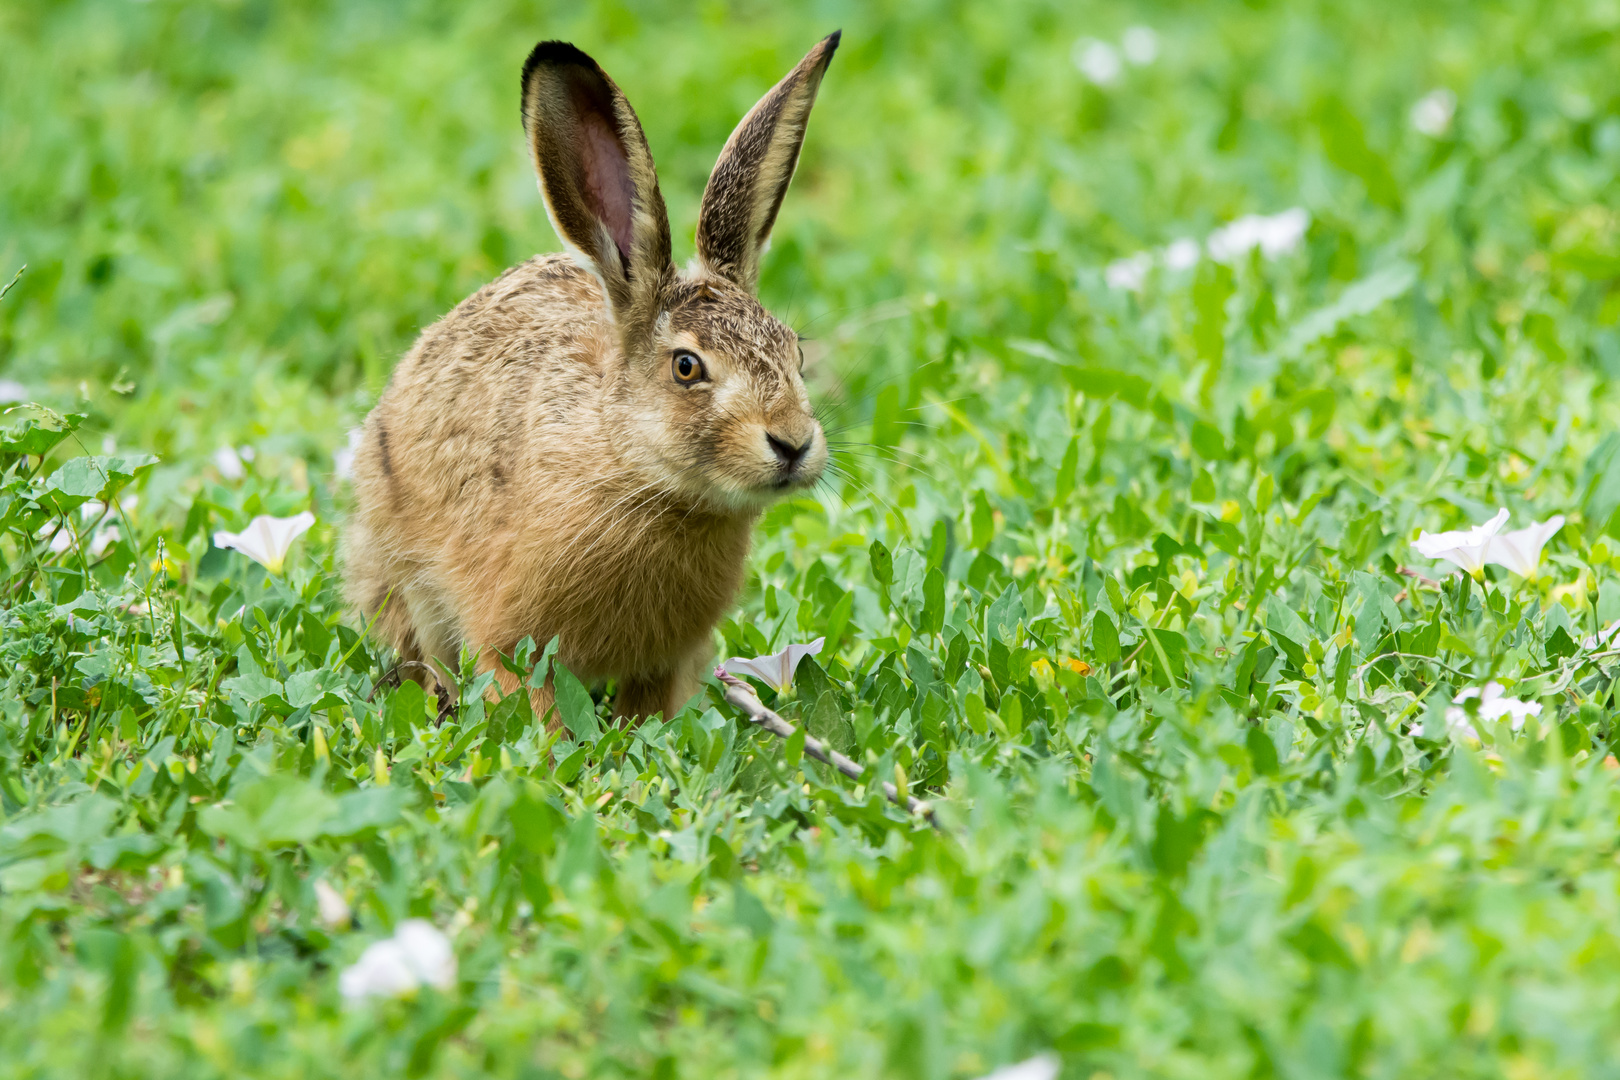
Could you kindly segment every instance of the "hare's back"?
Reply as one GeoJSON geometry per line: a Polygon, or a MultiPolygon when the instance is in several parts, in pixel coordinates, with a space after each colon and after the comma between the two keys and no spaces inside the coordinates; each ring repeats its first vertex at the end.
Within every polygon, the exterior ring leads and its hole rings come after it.
{"type": "Polygon", "coordinates": [[[459,518],[503,500],[510,487],[523,481],[546,442],[566,437],[577,442],[591,427],[599,376],[616,346],[598,282],[565,255],[541,256],[512,269],[462,302],[421,336],[396,369],[388,387],[367,422],[363,443],[355,464],[356,491],[363,516],[370,510],[398,523],[402,515],[456,511],[459,518]]]}

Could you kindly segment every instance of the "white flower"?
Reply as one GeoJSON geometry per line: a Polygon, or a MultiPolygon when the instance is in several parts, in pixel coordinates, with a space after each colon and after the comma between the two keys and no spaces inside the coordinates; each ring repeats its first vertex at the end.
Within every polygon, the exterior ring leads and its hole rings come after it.
{"type": "Polygon", "coordinates": [[[1218,262],[1229,263],[1241,258],[1257,247],[1267,259],[1274,259],[1295,250],[1300,244],[1309,225],[1310,215],[1304,208],[1294,207],[1272,215],[1247,215],[1212,233],[1207,242],[1208,253],[1218,262]]]}
{"type": "Polygon", "coordinates": [[[1496,720],[1504,716],[1511,716],[1511,729],[1516,732],[1522,728],[1526,717],[1539,715],[1542,710],[1541,704],[1502,696],[1505,690],[1498,682],[1490,681],[1482,688],[1469,688],[1456,695],[1453,707],[1447,710],[1446,720],[1449,730],[1465,737],[1477,739],[1478,735],[1460,704],[1472,698],[1479,698],[1478,718],[1485,721],[1496,720]]]}
{"type": "Polygon", "coordinates": [[[1087,79],[1099,86],[1107,86],[1117,81],[1122,73],[1123,65],[1118,53],[1111,45],[1092,38],[1081,38],[1074,44],[1071,56],[1075,65],[1087,79]]]}
{"type": "Polygon", "coordinates": [[[1055,1054],[1045,1053],[1016,1064],[1002,1067],[981,1078],[981,1080],[1055,1080],[1061,1068],[1061,1061],[1055,1054]]]}
{"type": "Polygon", "coordinates": [[[29,401],[29,391],[22,383],[9,379],[2,379],[0,383],[0,404],[8,404],[29,401]]]}
{"type": "Polygon", "coordinates": [[[1166,267],[1173,271],[1185,271],[1195,266],[1201,258],[1202,252],[1201,245],[1195,239],[1183,237],[1174,241],[1165,249],[1164,258],[1166,267]]]}
{"type": "Polygon", "coordinates": [[[222,477],[228,481],[233,481],[241,480],[245,475],[245,470],[242,459],[234,448],[227,445],[218,449],[212,457],[212,461],[222,477]]]}
{"type": "Polygon", "coordinates": [[[1409,117],[1412,126],[1423,135],[1433,138],[1442,137],[1449,129],[1455,114],[1458,99],[1450,89],[1440,88],[1430,92],[1413,105],[1409,117]]]}
{"type": "Polygon", "coordinates": [[[1545,543],[1566,523],[1563,515],[1556,515],[1545,522],[1532,524],[1526,528],[1494,536],[1488,543],[1485,558],[1486,562],[1502,566],[1522,577],[1534,579],[1545,543]]]}
{"type": "Polygon", "coordinates": [[[795,669],[804,656],[820,654],[825,638],[818,638],[808,644],[791,644],[776,654],[753,658],[732,657],[721,666],[726,674],[734,676],[748,675],[759,679],[779,692],[791,686],[795,669]]]}
{"type": "Polygon", "coordinates": [[[440,931],[424,920],[408,919],[399,924],[393,937],[375,942],[367,947],[355,964],[341,973],[339,983],[341,994],[352,1001],[371,997],[398,997],[410,994],[425,984],[446,992],[454,986],[456,979],[456,959],[449,941],[440,931]]]}
{"type": "Polygon", "coordinates": [[[1138,292],[1143,287],[1146,277],[1152,266],[1152,256],[1144,251],[1112,262],[1105,269],[1105,281],[1110,289],[1138,292]]]}
{"type": "Polygon", "coordinates": [[[1458,566],[1471,575],[1479,577],[1488,558],[1491,542],[1509,517],[1509,511],[1502,509],[1488,522],[1465,531],[1460,530],[1434,534],[1424,531],[1412,545],[1425,558],[1448,561],[1458,566]]]}
{"type": "Polygon", "coordinates": [[[351,478],[354,458],[362,440],[363,434],[363,428],[352,428],[348,433],[346,446],[335,451],[333,455],[334,473],[339,480],[347,480],[351,478]]]}
{"type": "Polygon", "coordinates": [[[1143,66],[1151,63],[1157,58],[1159,50],[1159,37],[1152,28],[1144,25],[1135,25],[1126,29],[1122,38],[1121,47],[1126,60],[1134,65],[1143,66]]]}
{"type": "Polygon", "coordinates": [[[1589,650],[1597,649],[1601,645],[1605,647],[1609,646],[1620,633],[1620,620],[1617,620],[1594,636],[1590,635],[1584,638],[1582,642],[1582,648],[1589,650]]]}
{"type": "Polygon", "coordinates": [[[317,916],[320,923],[329,929],[336,930],[346,929],[350,925],[352,918],[351,910],[347,902],[339,892],[323,878],[315,881],[313,888],[317,903],[317,916]]]}
{"type": "Polygon", "coordinates": [[[213,539],[216,547],[234,549],[246,555],[267,568],[273,574],[280,573],[291,543],[311,527],[316,519],[312,513],[306,511],[289,518],[279,518],[263,515],[254,518],[242,533],[216,532],[213,539]]]}

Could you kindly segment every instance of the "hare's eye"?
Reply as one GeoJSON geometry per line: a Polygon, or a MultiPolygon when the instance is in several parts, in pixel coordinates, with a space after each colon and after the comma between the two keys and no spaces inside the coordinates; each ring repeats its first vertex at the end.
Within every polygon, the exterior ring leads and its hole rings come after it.
{"type": "Polygon", "coordinates": [[[703,363],[694,353],[684,350],[677,350],[674,354],[672,364],[673,375],[677,382],[684,384],[692,384],[703,380],[706,376],[703,363]]]}
{"type": "Polygon", "coordinates": [[[805,362],[804,352],[801,343],[798,347],[798,370],[801,375],[803,373],[805,362]]]}

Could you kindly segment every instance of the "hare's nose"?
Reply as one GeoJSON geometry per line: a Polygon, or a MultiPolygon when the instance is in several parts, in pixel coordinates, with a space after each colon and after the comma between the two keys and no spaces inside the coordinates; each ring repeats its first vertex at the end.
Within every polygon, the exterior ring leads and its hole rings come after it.
{"type": "Polygon", "coordinates": [[[813,436],[797,445],[793,444],[767,432],[766,437],[768,442],[778,461],[785,471],[791,471],[810,449],[814,440],[813,436]]]}

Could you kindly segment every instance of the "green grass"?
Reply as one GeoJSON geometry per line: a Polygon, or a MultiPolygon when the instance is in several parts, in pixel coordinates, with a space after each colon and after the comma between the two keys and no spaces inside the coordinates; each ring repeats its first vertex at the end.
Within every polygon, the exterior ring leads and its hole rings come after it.
{"type": "Polygon", "coordinates": [[[1620,791],[1612,761],[1616,659],[1582,641],[1620,616],[1620,9],[1613,4],[949,4],[673,4],[24,2],[0,11],[0,277],[29,267],[0,305],[0,372],[42,407],[7,414],[0,451],[0,1076],[969,1077],[1053,1049],[1069,1077],[1620,1076],[1620,791]],[[823,33],[844,29],[764,271],[763,298],[812,338],[811,389],[833,417],[842,476],[767,515],[722,656],[829,637],[776,708],[939,806],[934,830],[741,723],[716,693],[668,723],[613,733],[576,699],[563,737],[547,742],[519,696],[491,705],[469,671],[456,717],[437,727],[420,692],[377,687],[389,665],[341,609],[334,549],[346,497],[332,460],[417,330],[509,264],[554,247],[520,143],[516,72],[535,39],[564,36],[596,55],[641,110],[684,259],[706,171],[738,116],[823,33]],[[398,1001],[345,1005],[338,974],[410,915],[452,934],[460,981],[398,1001]],[[1489,569],[1474,583],[1411,551],[1416,534],[1482,522],[1503,505],[1520,525],[1565,513],[1534,582],[1489,569]],[[1297,205],[1311,216],[1297,251],[1148,273],[1139,293],[1107,287],[1113,261],[1297,205]],[[279,577],[209,543],[212,532],[309,508],[319,516],[279,577]],[[1140,23],[1159,31],[1160,57],[1099,88],[1075,69],[1073,43],[1140,23]],[[1543,709],[1520,730],[1476,719],[1477,741],[1447,730],[1450,699],[1493,678],[1543,709]],[[1438,137],[1413,130],[1412,105],[1439,86],[1456,92],[1456,120],[1438,137]],[[316,920],[315,880],[345,894],[356,922],[338,930],[316,920]],[[82,507],[120,491],[114,541],[82,507]],[[255,451],[238,480],[212,460],[227,445],[255,451]],[[83,534],[55,552],[41,532],[65,521],[83,534]]]}

